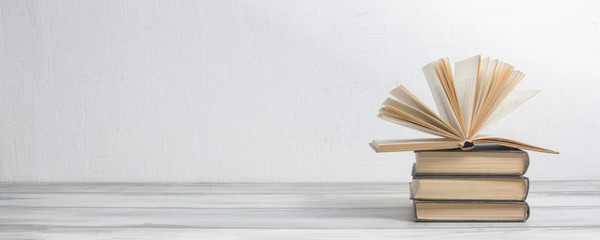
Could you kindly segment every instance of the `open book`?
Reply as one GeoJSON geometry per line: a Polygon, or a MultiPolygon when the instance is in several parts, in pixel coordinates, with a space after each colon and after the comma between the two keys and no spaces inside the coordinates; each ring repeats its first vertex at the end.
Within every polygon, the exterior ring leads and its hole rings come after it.
{"type": "Polygon", "coordinates": [[[477,144],[494,144],[523,149],[557,154],[559,152],[508,139],[495,137],[483,137],[479,133],[532,97],[539,91],[512,91],[524,76],[522,72],[514,70],[512,65],[496,60],[491,60],[478,55],[456,63],[454,75],[448,58],[441,59],[430,63],[422,68],[433,96],[439,114],[433,111],[402,85],[394,89],[389,93],[395,98],[388,98],[382,105],[378,117],[413,129],[441,137],[437,138],[401,140],[373,140],[371,146],[378,152],[401,151],[410,151],[459,148],[466,150],[472,149],[477,144]]]}

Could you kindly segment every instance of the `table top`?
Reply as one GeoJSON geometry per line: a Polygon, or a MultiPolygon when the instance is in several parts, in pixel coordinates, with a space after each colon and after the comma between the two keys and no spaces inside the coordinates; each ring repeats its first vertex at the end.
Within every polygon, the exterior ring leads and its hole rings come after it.
{"type": "Polygon", "coordinates": [[[412,202],[409,198],[408,183],[0,183],[0,239],[127,239],[132,238],[155,239],[394,239],[402,238],[422,239],[507,239],[531,237],[545,239],[598,239],[600,235],[600,181],[580,181],[540,182],[532,181],[527,201],[531,208],[531,216],[527,222],[489,223],[462,223],[414,222],[412,202]]]}

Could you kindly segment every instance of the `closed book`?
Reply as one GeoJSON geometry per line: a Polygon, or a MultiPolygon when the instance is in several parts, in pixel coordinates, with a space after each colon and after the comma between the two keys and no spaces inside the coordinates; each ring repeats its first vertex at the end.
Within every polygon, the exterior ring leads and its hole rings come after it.
{"type": "Polygon", "coordinates": [[[411,194],[411,198],[415,200],[483,200],[506,201],[524,201],[527,196],[529,185],[528,177],[516,177],[506,176],[502,177],[480,176],[431,176],[423,177],[415,176],[410,184],[411,194]]]}
{"type": "Polygon", "coordinates": [[[506,175],[519,176],[525,174],[529,166],[530,161],[527,152],[518,149],[496,145],[477,145],[474,149],[468,151],[452,150],[415,151],[416,162],[413,167],[413,175],[506,175]]]}
{"type": "Polygon", "coordinates": [[[415,221],[526,221],[529,217],[529,205],[525,202],[495,202],[491,201],[479,202],[475,201],[471,202],[461,201],[414,201],[415,217],[415,221]]]}

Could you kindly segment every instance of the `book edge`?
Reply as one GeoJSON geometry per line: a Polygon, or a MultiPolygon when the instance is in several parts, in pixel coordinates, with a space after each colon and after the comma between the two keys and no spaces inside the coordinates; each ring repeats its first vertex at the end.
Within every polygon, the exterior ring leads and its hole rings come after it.
{"type": "Polygon", "coordinates": [[[529,204],[525,201],[515,201],[505,202],[492,200],[490,201],[476,201],[478,200],[470,201],[460,201],[450,200],[446,201],[446,200],[441,201],[421,200],[413,200],[414,216],[415,222],[524,222],[528,220],[530,216],[530,209],[529,204]],[[433,202],[442,203],[489,203],[487,204],[494,203],[500,203],[507,204],[505,203],[523,204],[525,207],[524,218],[517,220],[439,220],[419,219],[417,211],[417,203],[424,202],[429,203],[433,202]]]}

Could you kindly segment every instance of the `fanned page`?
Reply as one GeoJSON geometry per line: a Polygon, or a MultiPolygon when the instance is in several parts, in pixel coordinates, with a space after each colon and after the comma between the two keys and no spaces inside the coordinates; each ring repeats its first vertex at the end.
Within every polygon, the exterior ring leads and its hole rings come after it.
{"type": "Polygon", "coordinates": [[[460,132],[462,132],[459,121],[454,114],[450,105],[449,101],[443,88],[441,84],[437,74],[433,62],[423,67],[424,74],[429,86],[435,102],[439,113],[442,118],[447,122],[455,129],[460,132]]]}
{"type": "Polygon", "coordinates": [[[459,124],[459,130],[464,133],[463,135],[467,134],[463,132],[465,128],[459,101],[457,95],[452,68],[450,62],[448,58],[443,58],[436,63],[437,68],[436,69],[440,82],[444,88],[445,94],[450,105],[452,111],[459,124]]]}
{"type": "Polygon", "coordinates": [[[469,133],[470,126],[471,122],[471,118],[473,114],[473,107],[475,98],[476,86],[479,73],[479,68],[481,56],[477,55],[468,59],[455,63],[455,76],[454,78],[457,95],[466,129],[465,130],[466,133],[469,133]]]}
{"type": "Polygon", "coordinates": [[[482,58],[480,61],[478,77],[476,84],[474,103],[472,117],[471,115],[471,119],[475,116],[477,111],[478,111],[479,106],[478,105],[481,101],[483,90],[482,90],[484,83],[484,82],[487,77],[487,72],[489,64],[489,57],[485,57],[487,58],[482,58]]]}
{"type": "Polygon", "coordinates": [[[453,138],[460,138],[460,133],[453,128],[443,119],[440,116],[427,106],[419,99],[407,89],[402,85],[390,91],[390,94],[396,98],[399,102],[406,105],[427,115],[433,124],[454,135],[453,138]]]}
{"type": "Polygon", "coordinates": [[[482,131],[506,115],[511,112],[519,106],[530,99],[537,94],[540,90],[527,90],[523,91],[514,91],[510,93],[497,109],[486,122],[483,126],[480,131],[482,131]]]}
{"type": "Polygon", "coordinates": [[[488,95],[488,91],[491,84],[492,76],[495,70],[499,60],[494,60],[488,61],[487,58],[484,62],[486,66],[482,71],[477,82],[476,91],[476,97],[473,114],[471,118],[471,125],[470,130],[468,136],[470,137],[475,136],[474,130],[476,123],[476,121],[479,117],[483,107],[483,104],[488,95]]]}
{"type": "Polygon", "coordinates": [[[380,111],[382,114],[392,118],[396,118],[401,121],[420,126],[433,131],[442,135],[446,137],[456,138],[456,136],[442,128],[446,127],[440,122],[436,121],[436,119],[422,112],[407,105],[401,103],[393,99],[389,98],[383,103],[384,107],[380,111]]]}
{"type": "Polygon", "coordinates": [[[415,123],[412,123],[408,120],[401,118],[399,118],[388,113],[383,112],[378,115],[379,119],[380,118],[391,122],[397,124],[419,131],[442,137],[446,137],[446,136],[440,133],[422,126],[415,123]]]}
{"type": "Polygon", "coordinates": [[[400,115],[405,118],[409,120],[411,123],[415,123],[442,134],[447,137],[456,138],[460,138],[447,129],[443,122],[441,122],[434,117],[427,114],[409,106],[395,100],[389,97],[383,104],[384,106],[381,112],[387,112],[391,113],[395,115],[400,115]]]}
{"type": "Polygon", "coordinates": [[[512,70],[515,68],[508,64],[502,63],[494,79],[487,97],[486,101],[480,111],[476,118],[469,135],[469,138],[472,138],[482,131],[483,127],[490,118],[524,76],[521,72],[512,70]]]}

